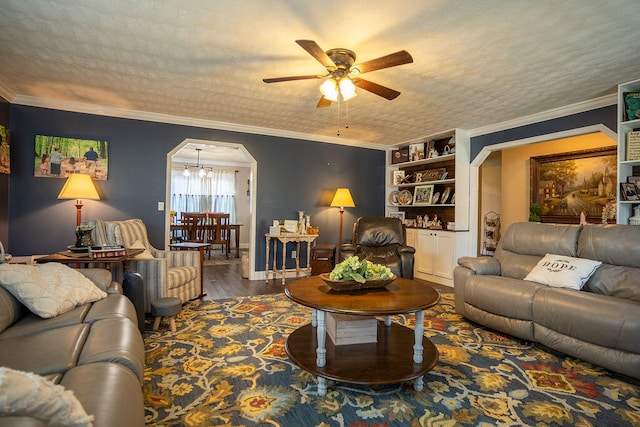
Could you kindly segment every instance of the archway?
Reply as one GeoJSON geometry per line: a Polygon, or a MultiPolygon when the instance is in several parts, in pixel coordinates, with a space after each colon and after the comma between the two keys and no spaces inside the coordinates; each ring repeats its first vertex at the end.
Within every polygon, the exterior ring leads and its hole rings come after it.
{"type": "MultiPolygon", "coordinates": [[[[243,233],[248,233],[249,265],[249,280],[256,280],[255,263],[255,243],[256,223],[256,190],[257,162],[242,144],[187,138],[179,144],[167,154],[166,182],[165,231],[165,249],[167,249],[170,241],[170,230],[171,170],[174,165],[176,156],[186,148],[195,147],[206,149],[215,149],[216,155],[211,158],[202,157],[199,162],[206,167],[215,166],[225,166],[242,165],[250,167],[250,171],[248,183],[250,219],[247,225],[241,228],[243,233]],[[219,160],[223,156],[226,160],[219,160]]],[[[196,162],[195,157],[188,162],[194,166],[196,162]]],[[[180,160],[180,164],[185,163],[180,160]]]]}
{"type": "Polygon", "coordinates": [[[614,146],[617,140],[617,134],[607,127],[601,124],[558,132],[517,140],[486,146],[481,151],[471,162],[470,173],[470,218],[469,227],[470,235],[468,252],[472,255],[477,255],[479,251],[479,238],[480,222],[482,218],[480,211],[480,197],[481,179],[480,169],[483,163],[493,154],[503,150],[527,145],[559,140],[596,133],[601,133],[610,138],[614,146]]]}

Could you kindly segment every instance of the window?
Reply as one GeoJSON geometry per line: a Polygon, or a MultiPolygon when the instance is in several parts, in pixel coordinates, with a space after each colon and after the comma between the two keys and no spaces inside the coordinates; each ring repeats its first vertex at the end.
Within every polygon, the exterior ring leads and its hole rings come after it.
{"type": "Polygon", "coordinates": [[[171,172],[171,208],[178,213],[183,212],[213,212],[230,213],[230,223],[236,223],[236,208],[235,191],[236,187],[235,170],[213,170],[210,176],[200,177],[196,172],[187,177],[183,175],[183,168],[174,168],[171,172]]]}

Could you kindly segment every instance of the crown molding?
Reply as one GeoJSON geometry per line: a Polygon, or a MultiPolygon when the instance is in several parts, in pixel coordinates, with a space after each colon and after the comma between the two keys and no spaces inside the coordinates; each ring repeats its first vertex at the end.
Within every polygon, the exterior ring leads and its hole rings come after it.
{"type": "Polygon", "coordinates": [[[13,103],[16,95],[3,85],[0,82],[0,97],[4,98],[6,100],[11,103],[13,103]]]}
{"type": "Polygon", "coordinates": [[[531,115],[478,128],[468,130],[469,137],[473,137],[488,134],[541,122],[562,117],[580,113],[616,104],[618,101],[616,93],[589,100],[549,110],[531,115]]]}
{"type": "Polygon", "coordinates": [[[388,147],[379,144],[326,136],[269,128],[179,116],[106,106],[68,101],[62,101],[22,95],[17,95],[11,102],[15,104],[74,112],[112,117],[181,125],[251,134],[270,136],[327,143],[380,150],[384,150],[388,147]]]}

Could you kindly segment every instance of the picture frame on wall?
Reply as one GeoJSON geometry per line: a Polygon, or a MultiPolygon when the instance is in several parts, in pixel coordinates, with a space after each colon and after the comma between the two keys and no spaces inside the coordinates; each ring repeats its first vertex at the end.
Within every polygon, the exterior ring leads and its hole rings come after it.
{"type": "Polygon", "coordinates": [[[431,205],[432,203],[433,193],[434,189],[434,185],[417,185],[414,190],[414,194],[413,205],[431,205]]]}
{"type": "Polygon", "coordinates": [[[617,172],[617,146],[606,147],[533,157],[530,160],[530,204],[538,204],[541,208],[540,217],[543,223],[555,223],[578,224],[580,220],[580,212],[585,211],[587,221],[593,223],[601,223],[603,207],[619,192],[617,172]]]}
{"type": "Polygon", "coordinates": [[[34,177],[41,178],[67,178],[70,174],[77,173],[88,174],[95,180],[107,180],[108,176],[109,145],[107,141],[40,135],[36,135],[34,145],[34,177]]]}
{"type": "Polygon", "coordinates": [[[9,133],[9,129],[1,125],[0,126],[0,173],[5,174],[10,174],[10,156],[9,133]]]}

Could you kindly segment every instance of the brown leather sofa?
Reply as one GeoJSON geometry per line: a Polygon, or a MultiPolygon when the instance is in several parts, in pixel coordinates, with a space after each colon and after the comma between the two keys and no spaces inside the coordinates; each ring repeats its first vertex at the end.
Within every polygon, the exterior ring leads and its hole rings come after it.
{"type": "Polygon", "coordinates": [[[360,217],[354,224],[352,244],[341,245],[341,261],[351,256],[357,256],[361,259],[366,259],[376,264],[386,265],[390,270],[399,277],[413,279],[414,260],[415,248],[406,245],[406,228],[400,219],[387,217],[360,217]]]}
{"type": "MultiPolygon", "coordinates": [[[[0,285],[0,366],[39,374],[73,392],[87,413],[94,416],[93,426],[120,427],[144,425],[144,405],[142,387],[144,364],[144,343],[137,325],[136,311],[132,303],[122,293],[122,285],[112,281],[110,271],[102,269],[80,269],[82,273],[108,293],[107,297],[92,303],[82,305],[52,318],[44,319],[32,313],[0,285]]],[[[33,417],[21,416],[0,416],[0,426],[46,426],[46,422],[33,417]]]]}
{"type": "Polygon", "coordinates": [[[640,378],[640,227],[628,225],[562,225],[531,223],[516,223],[510,226],[500,241],[493,257],[461,257],[454,272],[455,311],[472,321],[499,331],[530,341],[534,341],[556,350],[635,378],[640,378]],[[593,260],[602,262],[580,290],[552,287],[523,279],[547,253],[593,260]]]}

